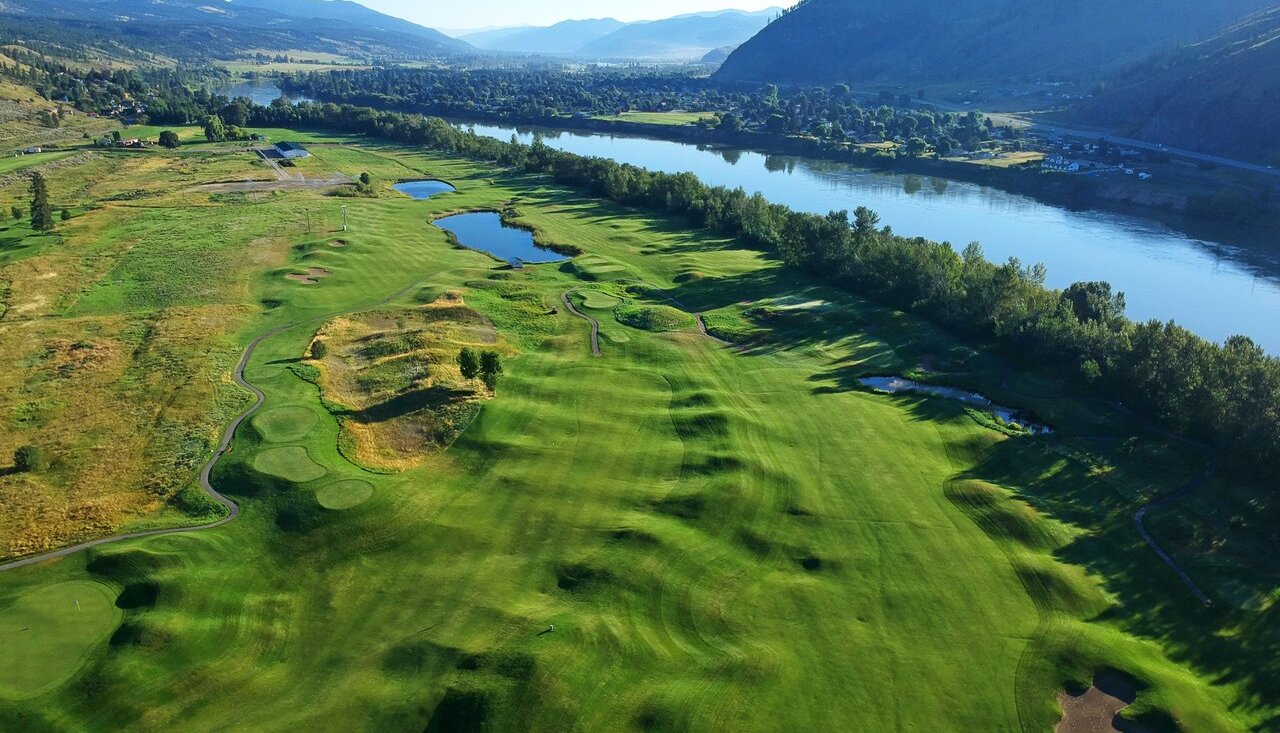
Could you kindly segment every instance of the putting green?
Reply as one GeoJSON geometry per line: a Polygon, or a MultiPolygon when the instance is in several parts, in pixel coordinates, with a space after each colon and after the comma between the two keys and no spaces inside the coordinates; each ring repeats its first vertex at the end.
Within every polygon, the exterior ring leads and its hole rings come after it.
{"type": "Polygon", "coordinates": [[[5,650],[0,656],[0,698],[25,699],[45,693],[64,683],[81,667],[93,649],[106,638],[119,623],[123,613],[114,606],[115,593],[106,586],[92,581],[72,581],[39,588],[22,595],[11,605],[0,611],[0,636],[5,650]]]}
{"type": "Polygon", "coordinates": [[[294,446],[265,450],[254,459],[254,468],[262,473],[281,478],[297,483],[304,483],[319,479],[327,474],[327,470],[311,460],[305,448],[294,446]]]}
{"type": "Polygon", "coordinates": [[[266,410],[253,418],[253,425],[268,442],[282,443],[299,441],[308,436],[320,418],[317,413],[306,407],[293,406],[266,410]]]}
{"type": "Polygon", "coordinates": [[[372,485],[367,482],[359,480],[343,480],[328,485],[317,491],[317,500],[324,508],[332,510],[346,510],[362,504],[372,496],[374,489],[372,485]]]}
{"type": "Polygon", "coordinates": [[[584,307],[591,309],[606,310],[612,309],[621,303],[620,299],[602,292],[591,290],[581,291],[584,307]]]}

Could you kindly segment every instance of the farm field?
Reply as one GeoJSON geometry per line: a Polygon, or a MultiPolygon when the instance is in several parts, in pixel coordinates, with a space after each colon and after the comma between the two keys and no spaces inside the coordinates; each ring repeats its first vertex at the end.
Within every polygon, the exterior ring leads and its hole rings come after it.
{"type": "MultiPolygon", "coordinates": [[[[128,529],[203,523],[218,512],[196,483],[224,425],[253,403],[231,380],[239,355],[261,336],[244,373],[266,398],[218,463],[211,482],[242,508],[235,522],[199,533],[132,540],[0,573],[0,634],[17,635],[40,665],[0,664],[0,730],[149,731],[389,730],[842,730],[1047,731],[1059,721],[1062,690],[1084,691],[1098,672],[1115,669],[1139,681],[1137,700],[1122,713],[1152,730],[1245,731],[1276,716],[1275,606],[1203,608],[1133,531],[1132,513],[1154,494],[1181,486],[1203,468],[1200,455],[1171,447],[1111,409],[1071,399],[1057,383],[1007,371],[1005,360],[904,315],[819,286],[761,251],[490,166],[390,145],[274,130],[273,138],[348,143],[314,148],[307,175],[371,173],[376,196],[333,198],[313,189],[211,194],[200,186],[263,173],[252,154],[213,144],[192,152],[99,153],[50,177],[54,202],[77,212],[55,235],[35,236],[15,223],[0,259],[7,311],[0,323],[0,412],[14,416],[0,455],[27,441],[50,446],[47,469],[0,477],[0,555],[10,558],[128,529]],[[508,208],[543,241],[574,245],[586,254],[572,262],[513,269],[485,254],[452,246],[433,215],[508,208]],[[1045,438],[1020,435],[948,400],[868,393],[857,378],[891,373],[955,382],[1032,410],[1057,429],[1045,438]],[[459,375],[449,356],[465,344],[502,350],[507,373],[492,395],[459,375]],[[444,444],[414,431],[444,391],[479,406],[444,444]],[[445,179],[459,189],[421,202],[393,193],[388,184],[413,177],[445,179]],[[361,443],[359,431],[395,439],[400,462],[361,443]],[[563,308],[562,297],[599,324],[601,356],[592,356],[589,323],[563,308]],[[700,332],[697,313],[711,332],[742,342],[732,347],[700,332]],[[308,283],[287,277],[316,269],[328,274],[308,283]],[[349,207],[350,231],[340,232],[339,206],[349,207]]],[[[0,211],[22,200],[18,186],[0,190],[0,211]]]]}
{"type": "Polygon", "coordinates": [[[705,119],[714,118],[716,113],[710,112],[691,112],[687,111],[669,112],[636,112],[630,111],[615,115],[599,116],[595,119],[609,121],[630,122],[644,124],[679,126],[695,124],[705,119]]]}

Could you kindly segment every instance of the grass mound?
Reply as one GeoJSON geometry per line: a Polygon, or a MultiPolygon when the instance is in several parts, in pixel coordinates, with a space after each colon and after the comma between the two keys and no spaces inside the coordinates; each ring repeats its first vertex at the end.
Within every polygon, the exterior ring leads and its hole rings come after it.
{"type": "Polygon", "coordinates": [[[253,424],[265,441],[280,443],[298,442],[308,436],[319,419],[319,415],[309,408],[296,406],[271,409],[256,415],[253,420],[253,424]]]}
{"type": "Polygon", "coordinates": [[[614,315],[619,322],[637,329],[656,332],[673,331],[688,329],[694,325],[693,317],[675,308],[668,306],[631,305],[617,309],[614,315]]]}
{"type": "Polygon", "coordinates": [[[996,538],[1010,540],[1031,548],[1054,549],[1060,544],[1049,523],[1029,505],[1010,498],[1003,489],[982,481],[971,480],[956,483],[948,487],[946,491],[948,498],[969,515],[990,535],[996,538]]]}
{"type": "Polygon", "coordinates": [[[92,581],[72,581],[39,588],[23,595],[0,612],[0,639],[4,639],[5,651],[0,656],[0,698],[23,699],[37,696],[55,688],[71,677],[83,664],[92,650],[112,633],[123,615],[115,604],[114,593],[106,586],[92,581]]]}
{"type": "Polygon", "coordinates": [[[374,490],[373,486],[367,482],[355,479],[339,481],[328,485],[318,490],[316,499],[323,508],[340,511],[356,507],[372,497],[374,490]]]}
{"type": "Polygon", "coordinates": [[[326,475],[327,470],[311,460],[305,448],[293,446],[266,450],[255,456],[253,467],[261,473],[280,478],[296,483],[304,483],[316,480],[326,475]]]}

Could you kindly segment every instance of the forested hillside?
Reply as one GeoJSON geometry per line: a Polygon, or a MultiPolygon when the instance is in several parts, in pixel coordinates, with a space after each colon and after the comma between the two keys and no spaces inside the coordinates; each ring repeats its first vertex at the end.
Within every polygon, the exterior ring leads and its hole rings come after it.
{"type": "Polygon", "coordinates": [[[1067,113],[1069,121],[1113,129],[1118,133],[1175,146],[1250,160],[1280,163],[1280,141],[1276,135],[1276,117],[1280,109],[1280,4],[1204,41],[1152,57],[1121,72],[1094,98],[1067,113]]]}
{"type": "Polygon", "coordinates": [[[1080,0],[1068,4],[1051,0],[904,0],[888,3],[876,0],[805,0],[733,53],[718,73],[722,79],[790,84],[825,84],[837,82],[896,82],[922,84],[1032,78],[1046,75],[1091,73],[1140,58],[1182,41],[1192,41],[1264,7],[1272,0],[1080,0]]]}
{"type": "Polygon", "coordinates": [[[467,49],[467,45],[433,30],[378,13],[353,2],[313,0],[235,0],[213,3],[192,0],[169,0],[163,3],[144,0],[0,0],[0,32],[5,40],[108,49],[112,57],[142,51],[183,59],[200,58],[227,58],[248,50],[296,50],[365,56],[376,55],[419,57],[467,49]]]}

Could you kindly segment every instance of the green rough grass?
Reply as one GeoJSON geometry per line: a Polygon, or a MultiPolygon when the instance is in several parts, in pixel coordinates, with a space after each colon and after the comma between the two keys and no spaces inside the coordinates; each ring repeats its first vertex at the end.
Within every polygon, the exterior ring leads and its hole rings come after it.
{"type": "Polygon", "coordinates": [[[319,420],[319,416],[312,408],[297,406],[268,409],[260,412],[253,417],[253,424],[267,442],[290,443],[302,440],[309,434],[319,420]]]}
{"type": "Polygon", "coordinates": [[[910,372],[928,355],[954,354],[961,344],[926,323],[819,286],[764,255],[667,219],[643,216],[490,167],[382,145],[366,152],[346,150],[342,167],[408,168],[458,185],[448,200],[351,199],[350,247],[328,252],[324,288],[292,288],[278,274],[336,236],[336,208],[316,192],[291,193],[255,210],[273,221],[311,207],[317,232],[294,229],[286,262],[262,263],[245,293],[224,296],[257,308],[238,336],[240,344],[285,323],[298,324],[263,342],[246,374],[267,393],[267,406],[307,406],[323,417],[296,447],[281,449],[244,430],[213,478],[244,509],[237,521],[209,532],[129,542],[3,576],[0,613],[26,592],[72,580],[133,589],[120,633],[93,647],[81,673],[30,701],[0,701],[0,729],[100,731],[469,730],[1049,730],[1057,720],[1056,692],[1106,666],[1129,672],[1145,684],[1133,715],[1177,717],[1188,731],[1243,731],[1274,715],[1276,665],[1265,618],[1201,609],[1132,531],[1132,514],[1147,496],[1185,480],[1195,461],[1142,434],[1132,444],[1093,436],[1140,433],[1122,418],[1071,396],[1060,383],[1013,375],[1015,395],[1002,391],[1004,361],[981,349],[963,359],[966,383],[1002,402],[1026,405],[1059,428],[1051,441],[1009,437],[976,424],[961,406],[943,400],[887,398],[855,389],[859,375],[910,372]],[[456,291],[523,352],[509,359],[496,395],[448,451],[398,475],[371,475],[341,458],[336,416],[327,415],[306,369],[293,370],[320,324],[345,311],[417,307],[423,295],[456,291]],[[584,322],[555,307],[581,280],[553,265],[500,274],[485,256],[454,248],[425,221],[445,208],[494,209],[518,198],[523,224],[615,263],[694,310],[741,318],[760,333],[748,349],[731,350],[709,339],[602,324],[604,356],[592,358],[584,322]],[[264,463],[289,475],[301,465],[330,471],[316,495],[260,471],[264,463]],[[374,487],[358,511],[326,511],[336,484],[354,481],[374,487]],[[749,310],[749,303],[832,303],[829,308],[749,310]]]}
{"type": "Polygon", "coordinates": [[[309,456],[305,447],[291,446],[264,450],[258,453],[253,464],[255,469],[265,474],[296,483],[305,483],[324,477],[327,473],[326,469],[313,461],[309,456]]]}
{"type": "Polygon", "coordinates": [[[705,119],[713,119],[716,114],[708,112],[625,112],[618,115],[599,116],[595,119],[667,126],[684,126],[697,123],[705,119]]]}
{"type": "Polygon", "coordinates": [[[615,309],[615,317],[619,322],[637,329],[657,332],[682,330],[690,328],[694,325],[694,319],[688,314],[678,309],[669,306],[628,304],[615,309]]]}
{"type": "Polygon", "coordinates": [[[15,699],[32,698],[55,688],[72,676],[115,628],[123,615],[115,606],[116,592],[101,583],[84,580],[76,580],[38,587],[17,597],[11,604],[0,609],[0,639],[4,639],[4,653],[0,655],[0,698],[15,699]]]}

